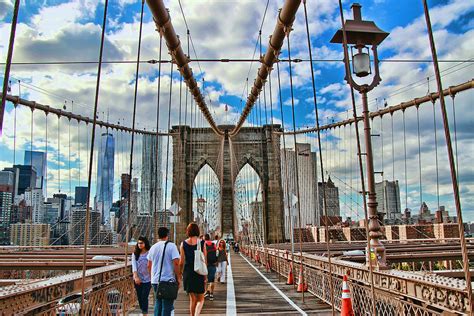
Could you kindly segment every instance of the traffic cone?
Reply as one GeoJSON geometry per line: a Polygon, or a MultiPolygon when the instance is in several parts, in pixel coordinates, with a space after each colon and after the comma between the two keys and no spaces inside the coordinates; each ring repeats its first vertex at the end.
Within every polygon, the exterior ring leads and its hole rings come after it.
{"type": "Polygon", "coordinates": [[[303,282],[303,270],[301,266],[298,282],[297,291],[298,293],[302,292],[306,292],[308,289],[308,288],[307,284],[303,282]]]}
{"type": "Polygon", "coordinates": [[[267,257],[266,264],[266,268],[267,272],[271,271],[271,268],[270,261],[267,257]]]}
{"type": "Polygon", "coordinates": [[[286,284],[289,285],[293,285],[294,281],[292,269],[292,264],[290,264],[290,267],[288,275],[286,284]]]}
{"type": "Polygon", "coordinates": [[[349,280],[345,274],[343,277],[342,293],[341,302],[341,316],[354,316],[354,313],[352,305],[349,287],[347,281],[349,280]]]}

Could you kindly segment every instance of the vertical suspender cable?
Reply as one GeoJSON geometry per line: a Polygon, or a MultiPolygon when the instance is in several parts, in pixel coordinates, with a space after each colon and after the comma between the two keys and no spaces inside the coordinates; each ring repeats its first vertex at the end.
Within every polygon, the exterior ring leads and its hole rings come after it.
{"type": "Polygon", "coordinates": [[[140,58],[141,48],[142,32],[143,22],[144,4],[145,0],[142,0],[140,20],[139,37],[138,42],[138,46],[136,68],[135,76],[134,99],[133,107],[132,124],[131,140],[130,153],[129,172],[130,178],[130,188],[128,191],[128,205],[127,220],[126,229],[125,252],[125,265],[129,264],[128,263],[128,246],[130,230],[130,220],[132,208],[131,199],[131,193],[133,185],[133,177],[132,173],[133,169],[133,160],[134,142],[136,119],[136,114],[137,98],[138,86],[139,74],[140,58]]]}
{"type": "Polygon", "coordinates": [[[417,123],[418,143],[418,157],[419,177],[419,184],[420,206],[421,206],[423,202],[422,180],[422,165],[421,160],[422,162],[421,153],[420,127],[419,112],[419,107],[417,104],[416,108],[417,118],[417,123]]]}
{"type": "Polygon", "coordinates": [[[13,52],[15,36],[18,17],[19,6],[20,4],[20,0],[15,0],[12,21],[7,57],[6,61],[4,77],[2,94],[0,110],[0,136],[3,130],[3,121],[6,101],[6,97],[7,93],[9,80],[11,64],[13,52]]]}
{"type": "MultiPolygon", "coordinates": [[[[165,187],[164,212],[165,210],[164,222],[165,227],[168,223],[167,222],[167,212],[168,208],[167,207],[168,187],[169,157],[170,138],[168,134],[167,139],[167,143],[166,164],[165,187]]],[[[168,116],[167,133],[169,133],[171,120],[171,112],[172,96],[173,74],[173,68],[174,64],[175,63],[171,62],[170,71],[170,84],[169,97],[168,116]]]]}
{"type": "Polygon", "coordinates": [[[435,150],[435,156],[436,176],[436,180],[437,200],[437,209],[438,211],[440,207],[440,203],[439,180],[439,173],[438,152],[438,146],[437,133],[436,114],[436,110],[434,98],[432,102],[433,108],[433,122],[434,130],[435,150]]]}
{"type": "MultiPolygon", "coordinates": [[[[13,164],[16,165],[16,134],[17,112],[17,108],[18,104],[16,102],[14,105],[14,140],[13,159],[13,164]]],[[[21,98],[21,83],[19,79],[18,81],[19,99],[21,98]]]]}
{"type": "Polygon", "coordinates": [[[60,117],[58,114],[58,123],[57,127],[58,141],[57,157],[58,161],[58,192],[61,193],[61,176],[60,169],[61,171],[60,162],[60,152],[61,154],[60,145],[60,117]]]}
{"type": "Polygon", "coordinates": [[[405,110],[402,110],[403,120],[403,136],[404,156],[404,171],[405,191],[405,209],[408,209],[408,204],[407,206],[408,200],[408,192],[407,173],[407,155],[406,136],[406,127],[405,110]]]}
{"type": "MultiPolygon", "coordinates": [[[[286,182],[285,180],[286,192],[286,197],[288,209],[289,222],[290,226],[290,233],[291,251],[292,261],[293,259],[294,251],[293,228],[290,200],[289,188],[288,165],[287,160],[286,137],[284,133],[282,134],[283,148],[283,163],[285,167],[285,174],[286,182]]],[[[283,107],[283,102],[281,88],[281,82],[280,73],[279,62],[277,62],[277,74],[279,94],[279,98],[282,127],[283,133],[285,130],[285,125],[283,107]]]]}
{"type": "MultiPolygon", "coordinates": [[[[48,164],[48,158],[47,160],[48,152],[48,114],[46,111],[45,116],[45,148],[46,166],[46,170],[48,170],[47,166],[48,164]]],[[[47,174],[46,174],[44,179],[44,183],[45,189],[44,191],[47,196],[47,174]]]]}
{"type": "Polygon", "coordinates": [[[106,23],[107,17],[108,0],[105,0],[104,9],[104,14],[103,18],[101,40],[99,56],[98,71],[96,84],[95,99],[93,119],[92,138],[91,149],[89,158],[88,183],[88,190],[86,206],[86,215],[84,233],[84,243],[83,258],[82,271],[81,294],[81,316],[84,316],[85,308],[85,277],[86,271],[87,249],[88,240],[89,234],[90,212],[90,197],[92,174],[93,152],[94,145],[97,116],[98,102],[101,72],[102,61],[104,44],[106,23]]]}
{"type": "MultiPolygon", "coordinates": [[[[315,122],[317,130],[317,137],[320,162],[320,171],[322,179],[323,209],[326,218],[325,222],[326,242],[326,248],[328,256],[329,267],[329,271],[331,298],[332,312],[334,315],[335,311],[334,286],[332,280],[332,268],[331,255],[329,245],[329,238],[327,208],[327,199],[325,189],[324,172],[324,168],[322,156],[321,138],[319,126],[319,114],[317,102],[317,98],[315,80],[314,74],[311,44],[308,19],[307,12],[306,0],[303,0],[303,6],[304,10],[306,31],[307,37],[308,49],[310,60],[310,67],[312,82],[313,100],[314,104],[315,116],[315,122]]],[[[291,58],[289,55],[289,59],[291,58]]]]}
{"type": "MultiPolygon", "coordinates": [[[[362,160],[361,145],[360,141],[359,132],[357,112],[355,101],[354,89],[351,83],[350,85],[351,101],[352,105],[353,113],[355,124],[355,129],[357,148],[359,168],[361,180],[362,197],[364,209],[364,213],[366,224],[367,254],[370,255],[370,238],[368,226],[368,217],[367,202],[365,184],[364,172],[362,160]]],[[[345,25],[344,16],[342,5],[342,0],[338,0],[339,4],[340,17],[342,26],[344,59],[345,61],[349,60],[347,37],[345,25]]],[[[372,259],[371,261],[369,257],[369,267],[370,281],[372,300],[372,314],[376,315],[375,289],[374,282],[372,259]]],[[[346,74],[350,74],[348,62],[344,62],[346,74]]]]}
{"type": "Polygon", "coordinates": [[[395,161],[394,142],[394,128],[393,117],[394,113],[392,111],[391,116],[391,147],[392,165],[392,181],[395,181],[395,161]]]}
{"type": "Polygon", "coordinates": [[[456,169],[459,174],[458,155],[458,151],[457,132],[456,116],[455,103],[455,95],[453,94],[451,94],[452,102],[453,116],[454,134],[455,151],[456,163],[456,169]]]}
{"type": "MultiPolygon", "coordinates": [[[[297,200],[298,198],[297,207],[298,212],[299,232],[299,237],[300,259],[300,269],[301,281],[304,287],[305,282],[304,273],[303,263],[302,240],[302,233],[301,210],[301,205],[299,185],[299,177],[298,170],[299,172],[298,163],[298,155],[296,143],[296,134],[293,134],[293,137],[295,149],[295,156],[296,190],[297,200]]],[[[292,114],[293,130],[296,131],[296,126],[294,104],[293,79],[292,74],[291,53],[290,38],[290,30],[286,28],[287,36],[287,42],[289,70],[290,87],[290,91],[292,108],[292,114]]],[[[304,289],[301,295],[304,303],[304,289]]]]}
{"type": "Polygon", "coordinates": [[[449,162],[451,174],[454,197],[456,207],[462,251],[463,266],[466,282],[466,289],[469,303],[470,313],[473,313],[471,274],[469,267],[469,258],[467,252],[466,240],[465,240],[461,206],[459,189],[456,168],[454,161],[449,125],[444,97],[436,50],[431,24],[427,0],[423,0],[424,10],[430,43],[430,44],[437,83],[442,116],[449,162]]]}
{"type": "MultiPolygon", "coordinates": [[[[155,172],[154,176],[155,180],[155,184],[158,188],[158,182],[163,180],[158,177],[160,168],[161,169],[162,165],[157,162],[160,161],[161,163],[161,159],[158,148],[159,140],[159,130],[160,108],[160,101],[161,79],[162,52],[162,33],[160,29],[159,35],[160,33],[159,50],[159,64],[158,68],[157,89],[157,104],[156,127],[156,149],[155,168],[155,172]]],[[[158,220],[157,215],[159,211],[158,208],[158,202],[160,198],[161,200],[161,195],[159,191],[155,191],[155,204],[153,220],[154,234],[153,239],[155,243],[157,242],[158,230],[158,220]]]]}

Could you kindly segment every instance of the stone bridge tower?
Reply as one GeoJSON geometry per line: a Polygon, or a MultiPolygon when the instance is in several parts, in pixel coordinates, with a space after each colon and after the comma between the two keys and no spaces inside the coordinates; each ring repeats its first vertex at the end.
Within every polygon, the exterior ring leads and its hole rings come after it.
{"type": "Polygon", "coordinates": [[[256,171],[262,184],[263,198],[263,211],[265,238],[265,243],[272,243],[282,239],[284,230],[283,225],[283,194],[281,178],[280,151],[280,135],[282,131],[279,125],[265,125],[261,127],[243,127],[236,136],[229,138],[228,134],[234,126],[219,126],[225,133],[224,137],[215,134],[211,128],[191,128],[187,126],[174,126],[171,131],[173,140],[173,184],[171,197],[173,202],[177,202],[182,209],[180,216],[180,222],[177,227],[178,242],[185,237],[185,229],[188,223],[193,221],[192,207],[193,203],[193,183],[200,169],[207,164],[216,174],[221,184],[221,229],[224,235],[231,233],[236,237],[237,229],[237,221],[234,206],[234,198],[235,180],[241,169],[248,163],[256,171]]]}

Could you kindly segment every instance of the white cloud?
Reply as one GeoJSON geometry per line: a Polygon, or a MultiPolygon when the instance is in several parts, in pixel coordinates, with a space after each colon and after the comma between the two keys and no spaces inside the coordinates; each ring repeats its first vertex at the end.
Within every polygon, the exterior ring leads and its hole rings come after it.
{"type": "Polygon", "coordinates": [[[11,12],[13,12],[13,2],[10,0],[0,0],[0,20],[2,20],[11,12]]]}

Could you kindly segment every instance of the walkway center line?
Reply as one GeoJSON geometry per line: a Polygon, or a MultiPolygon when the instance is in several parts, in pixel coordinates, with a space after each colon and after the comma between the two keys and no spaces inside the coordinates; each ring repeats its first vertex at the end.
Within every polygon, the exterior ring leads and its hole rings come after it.
{"type": "Polygon", "coordinates": [[[263,278],[267,283],[271,285],[274,290],[281,296],[294,308],[302,315],[307,316],[307,313],[304,311],[298,306],[289,298],[275,285],[257,269],[247,258],[241,254],[240,254],[243,259],[263,278]]]}
{"type": "Polygon", "coordinates": [[[227,277],[227,290],[226,311],[226,315],[229,316],[235,316],[237,315],[236,310],[235,291],[233,278],[231,264],[231,258],[230,251],[228,256],[227,277]]]}

